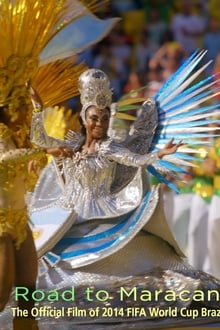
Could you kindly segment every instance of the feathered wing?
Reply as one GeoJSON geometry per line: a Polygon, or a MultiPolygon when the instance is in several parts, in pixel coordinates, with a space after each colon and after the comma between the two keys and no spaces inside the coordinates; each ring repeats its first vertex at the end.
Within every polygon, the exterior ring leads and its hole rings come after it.
{"type": "Polygon", "coordinates": [[[154,164],[148,167],[148,171],[152,174],[175,190],[177,190],[174,184],[166,179],[166,175],[177,178],[179,173],[184,173],[186,167],[193,166],[193,161],[198,159],[196,155],[195,147],[209,143],[205,138],[211,137],[216,127],[206,127],[213,122],[217,127],[218,121],[212,118],[214,109],[217,107],[209,102],[220,92],[216,91],[214,86],[216,83],[213,76],[206,77],[198,80],[199,77],[210,63],[200,66],[206,51],[202,51],[193,53],[167,82],[163,86],[154,97],[154,100],[149,100],[143,104],[141,111],[127,138],[126,142],[129,149],[138,153],[155,152],[161,149],[173,138],[175,143],[182,141],[184,146],[179,148],[177,152],[171,155],[168,155],[159,160],[154,164]]]}

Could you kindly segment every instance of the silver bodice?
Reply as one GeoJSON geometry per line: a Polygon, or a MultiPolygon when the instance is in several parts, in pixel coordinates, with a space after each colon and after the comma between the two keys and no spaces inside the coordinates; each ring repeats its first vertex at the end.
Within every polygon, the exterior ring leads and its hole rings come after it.
{"type": "Polygon", "coordinates": [[[100,141],[96,145],[95,154],[83,154],[81,150],[85,140],[81,135],[75,134],[68,140],[60,141],[48,136],[47,135],[43,126],[42,115],[38,113],[34,113],[32,127],[32,141],[41,146],[50,145],[50,146],[67,145],[74,150],[74,157],[67,159],[62,159],[59,163],[62,168],[62,180],[64,177],[64,183],[62,191],[58,189],[61,179],[60,171],[56,165],[56,159],[53,163],[54,169],[48,166],[48,170],[44,171],[37,185],[31,207],[32,210],[36,210],[38,206],[42,207],[54,203],[69,211],[74,210],[78,215],[78,221],[87,220],[97,218],[108,218],[117,217],[126,214],[139,206],[143,196],[143,168],[156,162],[158,158],[156,153],[140,154],[130,151],[125,145],[110,138],[100,141]]]}
{"type": "Polygon", "coordinates": [[[69,186],[68,182],[72,179],[75,183],[74,187],[75,186],[77,190],[81,189],[85,189],[89,194],[91,198],[98,198],[106,196],[110,194],[111,186],[114,176],[115,164],[107,159],[101,157],[97,158],[96,155],[90,155],[84,156],[79,153],[77,153],[75,157],[71,160],[67,160],[65,164],[66,170],[66,176],[67,186],[69,186]]]}
{"type": "Polygon", "coordinates": [[[63,193],[57,203],[64,208],[69,209],[74,209],[78,216],[78,221],[86,220],[96,218],[108,218],[122,215],[132,210],[139,205],[142,198],[142,192],[141,171],[137,169],[136,174],[132,176],[128,185],[117,192],[112,192],[112,186],[114,181],[117,168],[117,162],[111,160],[111,155],[104,152],[100,148],[96,155],[84,155],[79,152],[78,151],[72,159],[67,159],[63,164],[63,169],[65,181],[65,188],[63,193]]]}

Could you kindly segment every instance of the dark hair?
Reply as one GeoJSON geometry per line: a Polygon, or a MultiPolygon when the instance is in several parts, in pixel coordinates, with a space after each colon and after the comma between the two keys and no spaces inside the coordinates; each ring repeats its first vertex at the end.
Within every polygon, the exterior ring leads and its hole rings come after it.
{"type": "Polygon", "coordinates": [[[86,129],[82,119],[80,115],[79,114],[78,120],[81,126],[81,131],[80,131],[82,135],[86,136],[86,129]]]}

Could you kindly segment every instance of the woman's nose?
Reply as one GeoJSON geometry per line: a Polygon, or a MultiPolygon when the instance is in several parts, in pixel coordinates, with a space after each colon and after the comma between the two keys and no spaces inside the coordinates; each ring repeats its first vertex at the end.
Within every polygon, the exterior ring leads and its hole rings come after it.
{"type": "Polygon", "coordinates": [[[96,125],[100,125],[99,126],[103,124],[103,120],[102,119],[98,119],[96,122],[96,125]]]}

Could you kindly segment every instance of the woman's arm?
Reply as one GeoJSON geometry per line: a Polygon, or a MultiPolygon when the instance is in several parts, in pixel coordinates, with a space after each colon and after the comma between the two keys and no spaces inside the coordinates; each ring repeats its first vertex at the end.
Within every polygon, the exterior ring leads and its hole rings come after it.
{"type": "Polygon", "coordinates": [[[0,164],[4,164],[22,161],[40,157],[42,157],[42,155],[49,154],[55,157],[62,157],[66,158],[67,157],[71,157],[73,154],[72,149],[65,147],[55,147],[53,148],[46,148],[26,149],[21,148],[19,149],[12,149],[8,151],[0,152],[0,164]]]}
{"type": "Polygon", "coordinates": [[[44,113],[42,101],[36,92],[31,86],[30,88],[30,94],[33,106],[32,120],[30,132],[30,138],[32,143],[38,146],[43,147],[58,147],[58,146],[63,144],[63,143],[62,139],[61,141],[55,138],[48,136],[44,126],[44,117],[43,119],[44,113]]]}
{"type": "Polygon", "coordinates": [[[149,153],[142,155],[135,153],[132,152],[128,149],[123,147],[121,144],[117,143],[110,143],[108,147],[106,148],[105,149],[105,153],[108,159],[119,163],[124,165],[138,167],[143,166],[147,166],[154,163],[155,162],[159,159],[163,158],[166,155],[171,154],[176,152],[178,148],[182,145],[182,141],[176,144],[173,143],[173,139],[171,139],[164,148],[157,152],[149,153]]]}
{"type": "Polygon", "coordinates": [[[35,158],[40,157],[46,153],[46,150],[42,148],[32,149],[25,149],[22,148],[18,149],[12,149],[8,151],[1,152],[0,155],[0,164],[2,164],[2,165],[10,163],[11,164],[24,161],[25,160],[27,160],[35,158]]]}
{"type": "Polygon", "coordinates": [[[30,133],[30,138],[32,143],[40,147],[45,147],[43,148],[49,147],[53,148],[54,147],[58,147],[64,144],[64,141],[62,140],[57,139],[48,135],[44,127],[43,112],[37,112],[33,111],[32,118],[31,128],[30,133]]]}

